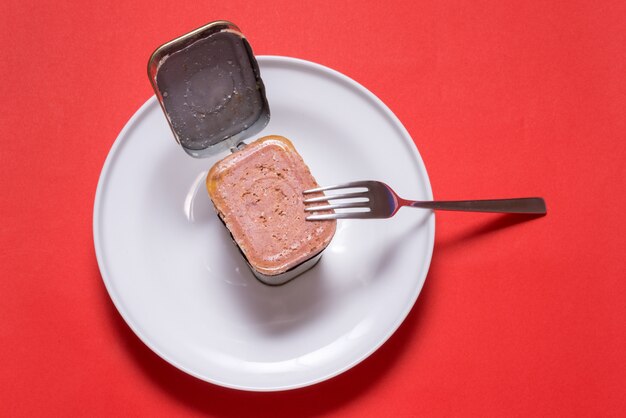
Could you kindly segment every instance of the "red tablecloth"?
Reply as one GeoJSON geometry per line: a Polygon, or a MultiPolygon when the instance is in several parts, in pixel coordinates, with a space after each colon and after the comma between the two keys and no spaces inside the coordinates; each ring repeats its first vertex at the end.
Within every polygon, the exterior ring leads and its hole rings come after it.
{"type": "Polygon", "coordinates": [[[626,416],[626,225],[624,218],[626,179],[626,5],[624,1],[505,2],[501,1],[350,2],[232,1],[211,2],[135,1],[125,5],[91,2],[4,0],[0,10],[0,182],[0,416],[160,416],[189,415],[293,417],[302,415],[377,416],[626,416]],[[327,65],[357,80],[379,96],[405,124],[426,163],[436,198],[477,198],[540,195],[547,199],[549,216],[528,221],[495,215],[438,213],[434,257],[422,294],[402,327],[378,352],[349,372],[317,386],[283,393],[245,393],[217,387],[188,376],[161,360],[139,341],[118,315],[104,288],[95,259],[92,238],[93,199],[102,164],[121,127],[152,93],[146,75],[146,62],[155,46],[216,18],[229,19],[241,26],[257,54],[294,56],[327,65]]]}

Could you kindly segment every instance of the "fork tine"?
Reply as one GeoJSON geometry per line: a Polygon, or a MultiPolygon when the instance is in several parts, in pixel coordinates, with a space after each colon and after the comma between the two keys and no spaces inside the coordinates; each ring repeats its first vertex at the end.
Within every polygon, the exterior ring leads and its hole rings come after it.
{"type": "Polygon", "coordinates": [[[317,215],[313,215],[306,217],[306,221],[319,221],[341,219],[356,219],[375,218],[371,212],[342,212],[344,213],[321,214],[317,215]]]}
{"type": "Polygon", "coordinates": [[[309,203],[322,202],[326,201],[339,199],[358,198],[363,198],[368,197],[368,192],[354,192],[352,193],[348,193],[331,195],[327,195],[306,199],[305,198],[304,203],[309,203]]]}
{"type": "Polygon", "coordinates": [[[348,188],[354,188],[361,187],[368,188],[368,181],[354,181],[356,182],[351,182],[335,185],[320,187],[303,191],[303,194],[307,194],[325,191],[332,190],[348,188]]]}
{"type": "Polygon", "coordinates": [[[305,211],[308,212],[321,211],[334,209],[349,208],[365,208],[369,207],[369,202],[347,202],[343,203],[338,203],[320,206],[305,207],[305,211]]]}

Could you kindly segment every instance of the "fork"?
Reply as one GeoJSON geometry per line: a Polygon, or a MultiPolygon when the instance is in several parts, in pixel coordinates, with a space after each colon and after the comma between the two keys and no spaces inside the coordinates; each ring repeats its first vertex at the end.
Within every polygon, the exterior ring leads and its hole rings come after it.
{"type": "Polygon", "coordinates": [[[337,185],[316,188],[304,191],[305,195],[333,190],[350,189],[366,189],[363,191],[359,191],[313,197],[304,200],[304,204],[326,202],[330,204],[304,207],[306,212],[314,212],[338,209],[359,209],[359,211],[351,211],[309,215],[306,219],[312,221],[354,218],[364,219],[369,218],[389,218],[395,215],[402,206],[439,210],[477,212],[532,214],[545,215],[547,211],[544,199],[539,197],[484,200],[436,201],[414,201],[401,198],[385,183],[378,181],[356,181],[337,185]],[[337,203],[329,202],[333,200],[350,200],[337,203]]]}

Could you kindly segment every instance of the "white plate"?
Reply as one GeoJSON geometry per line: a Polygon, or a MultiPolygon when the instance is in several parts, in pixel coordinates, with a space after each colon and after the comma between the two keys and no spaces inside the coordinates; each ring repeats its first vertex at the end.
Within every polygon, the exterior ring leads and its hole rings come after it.
{"type": "MultiPolygon", "coordinates": [[[[110,151],[99,180],[94,207],[94,241],[100,271],[113,302],[130,327],[146,345],[169,363],[200,379],[231,388],[261,391],[283,390],[310,385],[335,376],[365,359],[387,340],[407,316],[421,289],[429,267],[434,241],[434,216],[426,211],[404,209],[391,220],[339,221],[336,235],[316,267],[282,287],[268,287],[255,279],[215,214],[204,187],[205,173],[218,158],[199,160],[189,157],[176,143],[154,96],[146,102],[126,124],[110,151]]],[[[368,90],[338,72],[313,63],[290,58],[262,56],[258,58],[272,113],[271,122],[262,134],[281,134],[291,139],[321,185],[361,179],[379,179],[387,182],[403,196],[419,199],[433,198],[425,167],[407,131],[389,109],[368,90]]]]}

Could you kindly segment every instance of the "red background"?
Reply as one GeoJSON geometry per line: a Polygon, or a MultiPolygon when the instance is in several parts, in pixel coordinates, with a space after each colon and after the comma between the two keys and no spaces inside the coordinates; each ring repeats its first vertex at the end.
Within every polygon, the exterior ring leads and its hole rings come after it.
{"type": "Polygon", "coordinates": [[[290,416],[306,415],[369,416],[626,416],[626,231],[623,213],[626,203],[626,3],[622,1],[418,1],[295,2],[291,1],[136,1],[123,5],[89,2],[3,0],[0,6],[0,180],[0,415],[73,416],[139,415],[290,416]],[[540,195],[547,199],[549,216],[530,220],[496,215],[439,213],[433,262],[423,292],[403,326],[377,353],[347,373],[316,386],[284,393],[244,393],[213,386],[183,374],[157,357],[134,336],[112,305],[97,269],[92,240],[92,207],[99,174],[110,147],[127,120],[152,93],[146,75],[146,62],[155,46],[214,19],[230,19],[242,28],[257,54],[289,55],[317,62],[346,73],[380,97],[406,125],[424,159],[436,198],[477,198],[540,195]]]}

